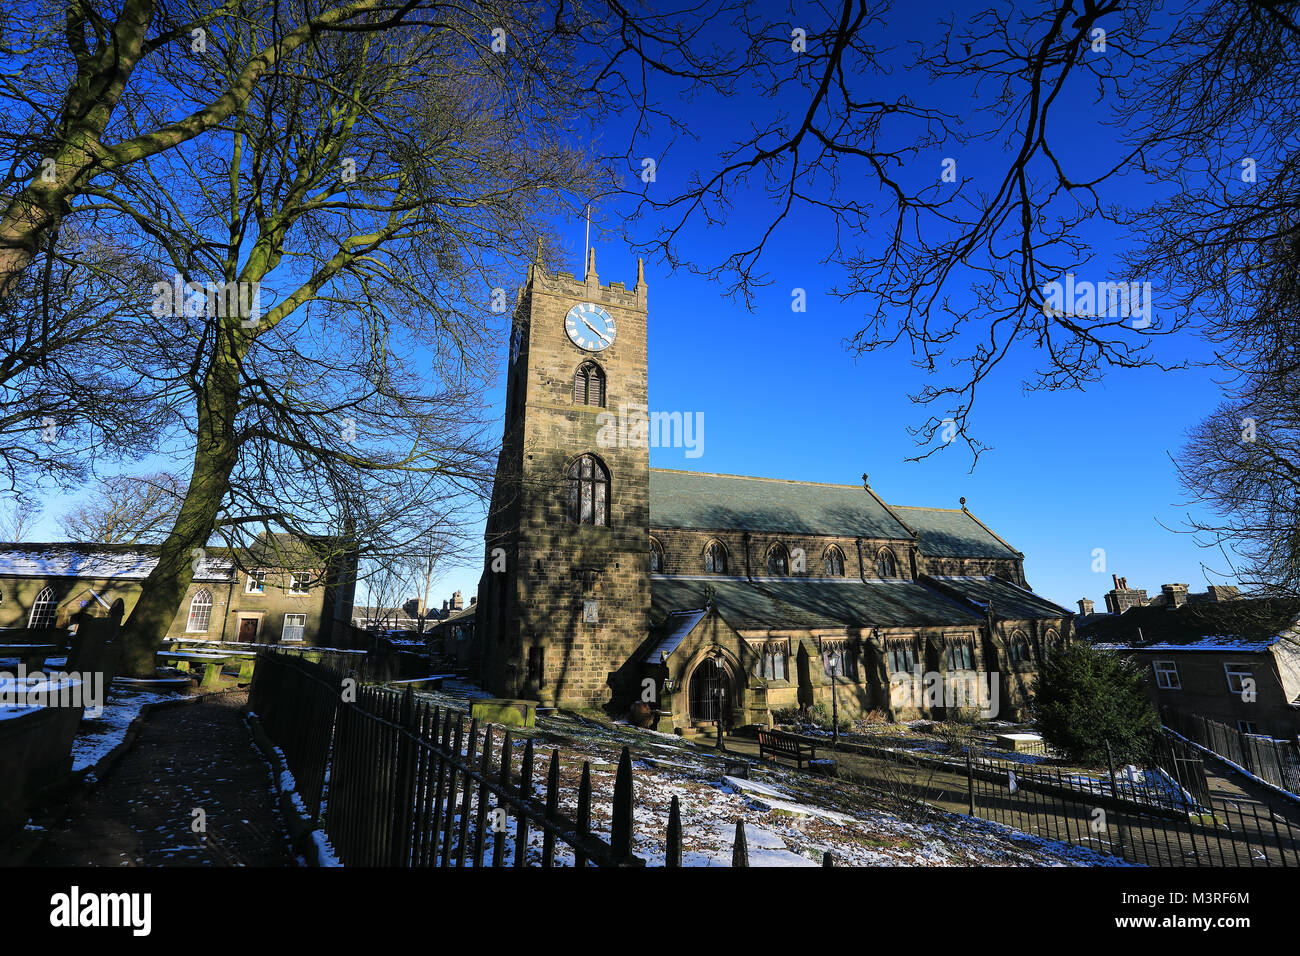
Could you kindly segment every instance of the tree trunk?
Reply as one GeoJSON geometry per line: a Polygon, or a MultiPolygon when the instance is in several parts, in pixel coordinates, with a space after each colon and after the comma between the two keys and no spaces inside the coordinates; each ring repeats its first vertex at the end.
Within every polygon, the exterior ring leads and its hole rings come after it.
{"type": "Polygon", "coordinates": [[[155,656],[180,608],[221,510],[239,454],[235,420],[239,402],[239,364],[243,350],[228,330],[223,330],[227,337],[206,376],[198,400],[198,429],[192,478],[175,523],[160,549],[159,563],[144,580],[140,597],[127,621],[122,634],[120,672],[135,677],[152,677],[156,671],[155,656]]]}

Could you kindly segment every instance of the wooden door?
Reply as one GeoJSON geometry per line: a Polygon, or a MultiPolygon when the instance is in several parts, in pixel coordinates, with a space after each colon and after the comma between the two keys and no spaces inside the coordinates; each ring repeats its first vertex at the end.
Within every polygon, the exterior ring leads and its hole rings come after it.
{"type": "Polygon", "coordinates": [[[253,643],[256,637],[258,628],[258,620],[254,618],[243,618],[240,622],[238,637],[239,642],[246,643],[253,643]]]}

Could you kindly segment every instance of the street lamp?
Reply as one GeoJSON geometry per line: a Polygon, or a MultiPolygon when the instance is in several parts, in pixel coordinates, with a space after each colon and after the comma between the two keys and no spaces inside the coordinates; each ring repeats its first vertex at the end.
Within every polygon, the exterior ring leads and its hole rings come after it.
{"type": "Polygon", "coordinates": [[[838,743],[838,719],[836,683],[837,657],[833,651],[829,658],[831,682],[832,686],[832,712],[833,734],[833,749],[837,749],[838,743]]]}

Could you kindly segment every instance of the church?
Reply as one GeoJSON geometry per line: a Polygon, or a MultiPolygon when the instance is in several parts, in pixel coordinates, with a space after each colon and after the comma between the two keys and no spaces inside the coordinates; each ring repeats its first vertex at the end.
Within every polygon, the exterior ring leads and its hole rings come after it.
{"type": "Polygon", "coordinates": [[[488,516],[475,631],[479,675],[486,689],[499,696],[626,715],[637,701],[649,703],[657,730],[687,734],[711,732],[716,726],[771,725],[774,715],[819,705],[849,720],[872,714],[885,718],[1024,717],[1039,666],[1071,637],[1072,613],[1031,592],[1025,579],[1024,556],[966,508],[952,509],[890,505],[868,483],[830,484],[660,469],[649,466],[647,333],[648,291],[640,261],[635,285],[599,282],[592,251],[582,278],[533,263],[518,296],[511,329],[503,438],[488,516]]]}

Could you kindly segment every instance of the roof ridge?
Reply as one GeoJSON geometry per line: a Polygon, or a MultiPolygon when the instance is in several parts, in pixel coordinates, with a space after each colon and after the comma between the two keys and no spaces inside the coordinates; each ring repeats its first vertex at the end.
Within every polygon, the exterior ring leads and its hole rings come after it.
{"type": "Polygon", "coordinates": [[[655,472],[696,476],[703,477],[717,477],[769,482],[810,485],[821,487],[848,488],[861,490],[861,485],[810,481],[801,479],[776,478],[761,476],[706,472],[679,469],[649,468],[649,472],[655,472]]]}

